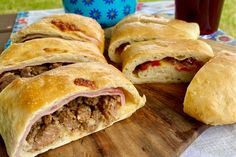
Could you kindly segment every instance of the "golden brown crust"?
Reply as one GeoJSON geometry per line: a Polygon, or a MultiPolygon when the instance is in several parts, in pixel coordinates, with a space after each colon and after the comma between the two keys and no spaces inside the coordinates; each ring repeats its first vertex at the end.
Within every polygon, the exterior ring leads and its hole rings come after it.
{"type": "Polygon", "coordinates": [[[18,43],[12,44],[9,48],[4,51],[0,57],[0,73],[1,73],[10,69],[12,70],[21,68],[27,66],[36,65],[40,65],[45,63],[66,62],[72,63],[77,62],[83,62],[96,61],[106,63],[105,57],[101,54],[99,49],[93,44],[89,42],[85,42],[60,39],[61,38],[44,38],[40,39],[36,39],[24,42],[25,43],[18,43]]]}
{"type": "Polygon", "coordinates": [[[46,17],[36,22],[14,34],[11,38],[13,43],[16,42],[20,42],[24,41],[26,37],[35,36],[35,35],[41,37],[58,37],[71,40],[88,41],[93,43],[98,46],[101,51],[101,53],[103,53],[104,45],[104,32],[100,25],[94,20],[90,18],[74,14],[60,14],[58,15],[54,15],[46,17]]]}
{"type": "MultiPolygon", "coordinates": [[[[204,63],[208,61],[210,58],[214,56],[214,55],[213,51],[209,45],[202,41],[198,40],[184,39],[171,40],[167,40],[161,39],[163,40],[155,39],[157,40],[152,40],[141,42],[134,43],[127,47],[121,55],[123,72],[132,82],[137,84],[138,83],[158,82],[159,78],[152,78],[146,79],[138,78],[138,76],[133,73],[133,72],[137,66],[143,63],[150,61],[159,60],[159,61],[167,57],[175,58],[175,59],[179,60],[183,60],[189,58],[193,58],[204,63]]],[[[163,76],[158,76],[161,77],[163,76]]]]}
{"type": "MultiPolygon", "coordinates": [[[[89,93],[98,91],[103,89],[116,88],[121,88],[124,92],[126,99],[126,105],[122,106],[122,112],[120,112],[120,120],[129,116],[139,108],[145,104],[145,97],[140,97],[138,92],[131,82],[128,81],[119,70],[110,65],[96,62],[90,62],[88,63],[79,63],[61,67],[47,72],[41,75],[32,78],[18,79],[13,82],[0,93],[0,124],[5,124],[0,126],[0,132],[5,142],[8,153],[11,157],[15,156],[21,140],[27,127],[37,114],[47,111],[54,107],[56,103],[68,99],[70,96],[81,93],[89,93]],[[82,78],[87,80],[94,81],[97,89],[84,86],[79,86],[73,82],[78,78],[82,78]]],[[[80,138],[82,135],[74,137],[66,137],[67,139],[56,144],[57,147],[76,139],[80,138]]],[[[32,154],[28,153],[27,157],[34,156],[41,152],[33,152],[32,154]]],[[[55,144],[42,150],[45,151],[55,147],[55,144]]],[[[83,137],[91,133],[83,133],[83,137]]],[[[21,152],[21,155],[26,152],[21,152]]]]}
{"type": "Polygon", "coordinates": [[[156,39],[197,39],[199,36],[199,27],[197,24],[193,23],[188,23],[183,21],[177,20],[173,20],[163,19],[151,17],[142,16],[136,15],[132,15],[134,16],[130,16],[123,20],[115,26],[112,32],[111,40],[108,53],[111,60],[115,62],[120,63],[121,61],[119,53],[115,53],[116,49],[121,45],[125,43],[133,43],[139,41],[151,40],[156,39]]]}
{"type": "Polygon", "coordinates": [[[177,29],[180,29],[181,31],[185,31],[190,34],[197,39],[198,38],[200,34],[200,30],[198,24],[196,23],[189,23],[181,20],[175,19],[171,19],[165,18],[161,16],[153,14],[152,15],[148,14],[138,13],[137,14],[133,14],[128,16],[119,22],[114,28],[114,29],[118,29],[121,26],[125,24],[134,22],[149,23],[154,23],[166,25],[173,27],[177,29]]]}
{"type": "Polygon", "coordinates": [[[197,119],[198,120],[203,122],[207,124],[216,125],[231,124],[236,122],[236,61],[236,55],[232,53],[228,52],[223,52],[218,54],[201,68],[195,76],[189,86],[187,90],[184,102],[184,112],[197,119]]]}

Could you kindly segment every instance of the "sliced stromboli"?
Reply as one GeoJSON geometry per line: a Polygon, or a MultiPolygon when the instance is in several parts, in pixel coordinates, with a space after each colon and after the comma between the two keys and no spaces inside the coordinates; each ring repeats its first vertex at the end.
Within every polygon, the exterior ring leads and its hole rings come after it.
{"type": "Polygon", "coordinates": [[[32,157],[51,149],[53,149],[103,129],[111,125],[115,122],[119,121],[128,117],[138,109],[144,105],[145,101],[145,97],[141,97],[136,89],[128,79],[126,79],[122,73],[111,65],[97,62],[87,62],[74,64],[57,68],[35,77],[18,79],[8,86],[4,91],[0,93],[0,132],[4,140],[8,153],[10,157],[32,157]]]}
{"type": "Polygon", "coordinates": [[[12,42],[17,43],[38,38],[55,37],[71,40],[88,41],[93,43],[98,46],[101,51],[101,53],[103,53],[104,45],[104,32],[100,25],[94,20],[90,18],[74,14],[61,14],[57,15],[54,15],[43,18],[37,22],[34,23],[27,27],[12,35],[11,40],[12,38],[12,42]]]}
{"type": "Polygon", "coordinates": [[[162,16],[149,14],[137,13],[138,14],[133,14],[128,16],[119,22],[114,28],[114,29],[118,29],[121,26],[125,24],[134,22],[149,23],[154,23],[166,25],[173,27],[182,31],[184,31],[190,35],[191,35],[193,39],[196,38],[196,39],[199,37],[200,33],[199,25],[196,23],[189,23],[181,20],[175,19],[169,19],[162,16]]]}
{"type": "Polygon", "coordinates": [[[56,68],[60,66],[78,62],[87,62],[94,61],[106,63],[106,61],[103,55],[97,47],[93,44],[89,42],[73,41],[56,38],[44,38],[42,39],[37,39],[28,41],[23,43],[19,43],[13,44],[0,55],[0,92],[9,84],[14,80],[19,77],[30,77],[38,75],[46,71],[56,68]]]}
{"type": "Polygon", "coordinates": [[[214,55],[212,50],[210,46],[204,42],[199,40],[189,40],[183,39],[181,40],[154,40],[135,43],[128,46],[125,50],[121,55],[123,63],[122,69],[124,74],[135,84],[145,83],[160,82],[168,82],[172,83],[183,82],[189,82],[195,74],[201,67],[206,62],[214,55]]]}
{"type": "Polygon", "coordinates": [[[199,27],[197,24],[193,23],[188,23],[181,21],[171,20],[173,21],[166,22],[167,24],[160,23],[154,22],[144,22],[140,21],[124,22],[120,22],[124,24],[120,24],[118,23],[114,28],[111,35],[111,39],[108,52],[109,56],[111,60],[117,63],[121,63],[122,62],[120,56],[120,55],[126,46],[133,43],[143,41],[158,39],[197,39],[199,36],[199,27]]]}

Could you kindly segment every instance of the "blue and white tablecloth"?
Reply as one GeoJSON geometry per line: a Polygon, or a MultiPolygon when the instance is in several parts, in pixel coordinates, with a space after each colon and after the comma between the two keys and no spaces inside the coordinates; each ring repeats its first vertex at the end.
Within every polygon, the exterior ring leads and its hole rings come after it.
{"type": "MultiPolygon", "coordinates": [[[[180,157],[236,157],[236,125],[228,125],[226,126],[222,126],[212,127],[207,130],[196,139],[186,150],[180,157]]],[[[44,10],[24,12],[19,12],[17,16],[15,25],[13,31],[13,33],[21,29],[43,17],[54,14],[62,13],[65,11],[62,9],[54,9],[50,10],[44,10]]],[[[137,7],[137,11],[140,12],[154,14],[158,13],[164,16],[169,16],[173,17],[174,11],[174,1],[164,1],[162,2],[153,2],[139,3],[137,7]]],[[[225,33],[221,30],[219,30],[212,35],[206,36],[202,36],[202,38],[207,38],[235,46],[236,44],[236,40],[225,33]]],[[[6,45],[7,47],[10,43],[10,40],[6,45]]]]}

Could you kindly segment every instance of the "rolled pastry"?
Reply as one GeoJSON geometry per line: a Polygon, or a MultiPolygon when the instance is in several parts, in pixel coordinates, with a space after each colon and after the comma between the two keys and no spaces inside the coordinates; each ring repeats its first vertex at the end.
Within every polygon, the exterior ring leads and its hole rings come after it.
{"type": "Polygon", "coordinates": [[[182,39],[176,40],[156,40],[147,41],[134,43],[128,46],[121,55],[122,61],[122,71],[131,82],[136,84],[147,83],[159,82],[168,83],[189,82],[204,63],[208,61],[214,55],[212,50],[210,46],[204,42],[199,40],[182,39]]]}
{"type": "Polygon", "coordinates": [[[60,14],[56,15],[53,15],[45,17],[40,20],[21,30],[11,36],[11,39],[13,43],[25,42],[25,41],[34,39],[38,38],[55,37],[71,40],[88,41],[93,43],[98,46],[101,51],[101,53],[103,53],[104,45],[104,32],[100,25],[94,20],[92,18],[86,17],[80,15],[72,14],[60,14]]]}
{"type": "Polygon", "coordinates": [[[11,83],[5,90],[0,93],[0,131],[5,143],[7,151],[10,157],[32,157],[51,149],[56,148],[110,126],[114,123],[128,117],[138,109],[144,105],[145,101],[145,96],[141,97],[136,89],[131,82],[127,80],[119,70],[110,65],[96,62],[87,62],[74,64],[57,68],[35,77],[18,79],[11,83]]]}
{"type": "Polygon", "coordinates": [[[43,39],[38,39],[27,41],[23,43],[17,43],[13,44],[0,55],[0,92],[9,84],[15,79],[19,77],[30,77],[38,75],[46,71],[56,68],[60,66],[78,62],[88,62],[93,61],[107,63],[103,55],[100,51],[97,46],[89,42],[85,42],[60,39],[61,38],[41,38],[43,39]]]}
{"type": "Polygon", "coordinates": [[[150,14],[136,13],[138,14],[133,14],[128,16],[122,20],[116,25],[114,29],[118,29],[122,25],[134,22],[148,23],[161,24],[170,26],[180,30],[180,31],[184,31],[190,35],[193,39],[197,39],[199,37],[200,33],[199,25],[196,23],[188,23],[188,22],[176,19],[169,19],[162,16],[150,14]]]}
{"type": "Polygon", "coordinates": [[[188,114],[198,120],[204,123],[212,125],[216,125],[231,124],[236,122],[236,55],[232,53],[224,51],[224,52],[218,54],[212,59],[203,66],[195,76],[188,87],[187,90],[184,101],[184,112],[188,114]]]}
{"type": "Polygon", "coordinates": [[[156,16],[141,15],[137,14],[139,15],[135,15],[129,16],[123,20],[115,26],[112,32],[110,44],[108,52],[109,56],[112,61],[117,63],[121,63],[120,55],[123,51],[126,46],[132,43],[156,39],[198,39],[200,33],[198,24],[194,23],[188,23],[183,21],[177,20],[173,20],[155,17],[156,16]]]}

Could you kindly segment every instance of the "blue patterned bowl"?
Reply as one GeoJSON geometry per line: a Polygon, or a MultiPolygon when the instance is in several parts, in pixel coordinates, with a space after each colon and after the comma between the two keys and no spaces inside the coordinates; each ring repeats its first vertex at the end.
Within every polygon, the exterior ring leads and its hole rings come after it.
{"type": "Polygon", "coordinates": [[[64,8],[65,8],[65,12],[69,13],[73,13],[80,14],[82,15],[91,17],[95,19],[104,27],[109,27],[114,25],[118,22],[123,18],[128,15],[135,12],[136,8],[137,1],[135,0],[63,0],[64,8]]]}

